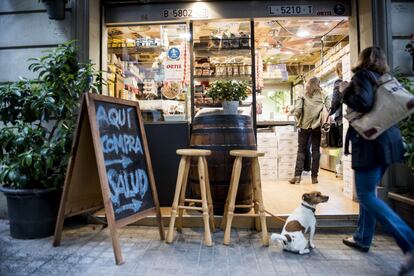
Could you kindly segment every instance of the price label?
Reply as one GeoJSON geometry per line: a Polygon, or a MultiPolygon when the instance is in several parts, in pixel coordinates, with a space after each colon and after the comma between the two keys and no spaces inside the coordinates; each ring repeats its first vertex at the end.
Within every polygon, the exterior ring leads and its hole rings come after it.
{"type": "Polygon", "coordinates": [[[166,18],[208,18],[208,10],[203,8],[201,9],[183,8],[185,9],[165,9],[163,12],[163,17],[166,18]]]}
{"type": "Polygon", "coordinates": [[[313,6],[311,5],[279,5],[275,6],[269,6],[268,9],[268,14],[271,15],[286,15],[284,16],[293,15],[309,15],[313,14],[313,6]]]}

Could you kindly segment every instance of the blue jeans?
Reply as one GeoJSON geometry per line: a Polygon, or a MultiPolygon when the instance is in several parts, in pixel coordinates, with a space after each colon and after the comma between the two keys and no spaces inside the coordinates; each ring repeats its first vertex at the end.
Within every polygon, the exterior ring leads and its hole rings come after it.
{"type": "Polygon", "coordinates": [[[385,171],[386,167],[376,167],[374,168],[361,168],[355,170],[355,176],[356,190],[360,205],[360,209],[358,227],[354,235],[354,239],[361,247],[369,248],[372,242],[375,230],[375,226],[376,220],[389,231],[394,237],[397,243],[404,253],[414,251],[414,233],[408,225],[384,202],[376,197],[376,187],[379,183],[385,171]]]}

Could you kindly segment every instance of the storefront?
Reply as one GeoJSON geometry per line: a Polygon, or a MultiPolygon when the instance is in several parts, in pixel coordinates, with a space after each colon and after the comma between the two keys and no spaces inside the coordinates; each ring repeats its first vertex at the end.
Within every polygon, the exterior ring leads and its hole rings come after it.
{"type": "Polygon", "coordinates": [[[340,149],[322,148],[320,183],[316,186],[310,183],[310,176],[304,176],[301,185],[288,184],[287,179],[293,176],[297,147],[297,135],[294,118],[288,114],[297,97],[304,93],[304,84],[313,76],[319,77],[325,93],[332,94],[334,81],[338,78],[334,69],[340,64],[343,79],[350,80],[351,55],[357,55],[355,31],[351,21],[351,1],[292,1],[287,5],[277,1],[240,1],[161,3],[137,4],[119,4],[108,0],[103,10],[102,49],[102,69],[107,71],[107,88],[103,93],[110,96],[139,101],[144,117],[147,121],[146,126],[161,203],[168,206],[172,198],[178,159],[175,155],[175,148],[188,146],[193,119],[203,113],[221,109],[221,104],[214,101],[205,94],[215,80],[231,80],[248,83],[249,95],[239,108],[239,113],[251,116],[259,150],[265,151],[266,155],[261,161],[261,172],[265,195],[265,203],[270,211],[279,214],[289,214],[296,206],[303,192],[316,189],[332,194],[335,200],[320,209],[322,215],[355,215],[358,210],[354,198],[353,177],[349,159],[343,157],[340,149]]]}

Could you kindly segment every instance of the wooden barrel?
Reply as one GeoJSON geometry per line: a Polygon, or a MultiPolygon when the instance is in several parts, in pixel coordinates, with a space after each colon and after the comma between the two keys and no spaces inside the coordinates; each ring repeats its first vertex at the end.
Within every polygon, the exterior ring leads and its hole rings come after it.
{"type": "MultiPolygon", "coordinates": [[[[190,148],[203,149],[207,149],[212,151],[212,155],[207,157],[208,165],[208,170],[215,214],[219,215],[223,215],[225,201],[228,193],[234,159],[229,155],[229,151],[235,149],[248,149],[253,150],[257,149],[252,123],[250,116],[242,115],[214,114],[208,114],[195,117],[193,124],[190,143],[190,148]]],[[[236,204],[252,204],[252,186],[251,160],[243,159],[242,168],[236,201],[236,204]]],[[[196,159],[191,162],[189,181],[190,193],[193,198],[201,198],[200,193],[196,159]]],[[[236,210],[239,212],[245,212],[250,211],[245,208],[236,210]]]]}

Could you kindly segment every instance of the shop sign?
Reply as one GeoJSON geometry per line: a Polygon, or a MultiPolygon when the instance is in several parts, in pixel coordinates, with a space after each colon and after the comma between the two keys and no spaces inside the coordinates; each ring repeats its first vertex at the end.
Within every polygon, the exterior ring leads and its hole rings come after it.
{"type": "Polygon", "coordinates": [[[183,62],[179,61],[174,61],[166,60],[164,66],[165,77],[164,80],[167,81],[183,81],[184,77],[184,69],[183,62]]]}
{"type": "Polygon", "coordinates": [[[168,50],[167,55],[170,60],[179,60],[180,58],[180,50],[176,47],[172,47],[168,50]]]}
{"type": "Polygon", "coordinates": [[[278,5],[276,6],[269,6],[268,14],[271,15],[282,15],[286,16],[295,15],[311,15],[313,12],[313,6],[311,5],[278,5]]]}
{"type": "Polygon", "coordinates": [[[195,7],[193,8],[185,8],[171,9],[167,9],[163,10],[162,15],[165,18],[171,18],[175,19],[180,18],[209,18],[208,11],[206,8],[199,8],[195,7]]]}
{"type": "Polygon", "coordinates": [[[173,46],[168,49],[167,54],[167,58],[164,62],[164,70],[165,74],[164,79],[166,81],[183,81],[184,79],[184,58],[182,58],[181,50],[179,49],[182,47],[173,46]]]}
{"type": "Polygon", "coordinates": [[[240,1],[210,1],[192,2],[166,1],[159,3],[136,5],[127,5],[111,6],[105,7],[105,23],[124,23],[128,22],[135,23],[141,21],[161,22],[164,21],[186,21],[193,20],[243,18],[265,18],[271,16],[277,17],[314,16],[351,16],[351,0],[321,1],[306,1],[302,0],[292,1],[274,1],[243,1],[241,6],[240,1]]]}
{"type": "Polygon", "coordinates": [[[341,3],[337,3],[330,6],[318,6],[314,7],[314,5],[274,5],[268,6],[268,16],[308,16],[314,15],[319,16],[344,16],[347,12],[345,5],[341,3]]]}

